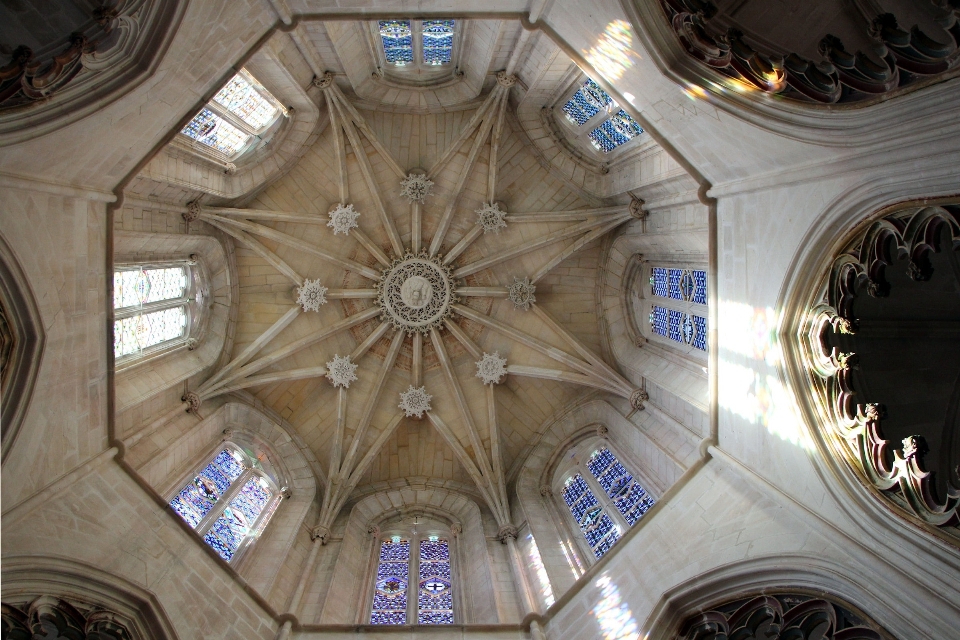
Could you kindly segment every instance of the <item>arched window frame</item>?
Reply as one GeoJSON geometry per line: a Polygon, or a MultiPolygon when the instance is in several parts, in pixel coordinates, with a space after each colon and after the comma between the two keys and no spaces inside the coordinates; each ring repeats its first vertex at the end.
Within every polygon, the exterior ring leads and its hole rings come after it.
{"type": "Polygon", "coordinates": [[[609,450],[640,485],[654,503],[660,498],[649,488],[655,485],[640,473],[642,467],[607,438],[598,436],[586,439],[568,449],[563,456],[563,461],[554,472],[551,493],[554,500],[554,506],[561,514],[560,520],[566,528],[568,536],[576,541],[582,562],[589,566],[600,559],[587,541],[581,528],[563,497],[563,491],[569,481],[578,475],[582,477],[588,488],[598,502],[602,512],[611,519],[617,531],[617,540],[611,543],[601,555],[605,555],[643,516],[638,519],[631,525],[617,507],[587,465],[594,453],[604,448],[609,450]]]}
{"type": "Polygon", "coordinates": [[[380,19],[369,23],[369,33],[377,68],[383,74],[415,84],[433,82],[451,75],[456,75],[459,71],[464,31],[466,27],[466,20],[444,16],[439,16],[426,19],[401,19],[409,22],[412,36],[413,63],[398,65],[387,61],[380,33],[380,19]],[[423,54],[423,23],[428,20],[454,20],[454,31],[450,62],[437,65],[424,63],[423,54]]]}
{"type": "MultiPolygon", "coordinates": [[[[254,127],[214,99],[207,102],[194,118],[205,109],[222,119],[248,136],[246,143],[239,150],[229,154],[201,142],[187,135],[181,130],[175,138],[178,145],[205,159],[211,160],[220,164],[234,164],[245,156],[267,144],[288,114],[288,109],[246,69],[242,69],[234,76],[240,76],[254,87],[260,96],[276,108],[276,112],[268,122],[260,127],[254,127]]],[[[229,85],[233,77],[224,85],[229,85]]]]}
{"type": "Polygon", "coordinates": [[[131,317],[183,306],[185,315],[185,325],[183,335],[145,348],[138,352],[116,356],[114,368],[118,371],[140,364],[175,350],[185,348],[194,349],[203,338],[208,322],[207,306],[209,302],[209,279],[202,261],[196,256],[192,255],[186,259],[152,262],[119,262],[114,265],[114,274],[123,271],[181,268],[185,270],[186,287],[183,294],[179,297],[142,305],[134,305],[114,309],[114,332],[118,321],[131,317]]]}
{"type": "MultiPolygon", "coordinates": [[[[578,124],[570,119],[564,111],[564,107],[588,81],[593,80],[584,74],[578,74],[577,79],[568,86],[560,95],[559,99],[554,102],[553,110],[555,119],[560,123],[567,135],[578,148],[589,151],[596,159],[608,164],[620,158],[648,138],[642,130],[627,141],[617,146],[609,152],[604,152],[594,142],[591,133],[621,111],[621,106],[610,96],[603,92],[612,101],[606,107],[601,109],[582,124],[578,124]]],[[[638,125],[631,116],[627,115],[630,121],[638,125]]]]}
{"type": "Polygon", "coordinates": [[[690,262],[652,261],[644,263],[641,277],[637,278],[636,283],[640,303],[637,313],[636,323],[644,338],[651,342],[684,354],[699,364],[705,364],[707,360],[708,330],[708,309],[709,293],[707,289],[707,265],[690,262]],[[671,296],[670,271],[681,271],[681,278],[690,277],[697,281],[695,272],[702,273],[703,287],[701,299],[695,293],[688,296],[681,293],[681,300],[671,296]],[[654,276],[657,269],[667,270],[667,296],[659,295],[655,292],[660,280],[654,276]],[[676,334],[671,325],[670,310],[682,315],[678,320],[681,326],[678,340],[670,337],[676,334]],[[660,322],[660,317],[666,317],[667,337],[654,330],[653,320],[660,322]],[[686,341],[682,328],[686,317],[690,318],[693,331],[690,341],[686,341]],[[666,314],[659,311],[657,307],[666,310],[666,314]]]}
{"type": "MultiPolygon", "coordinates": [[[[257,518],[249,527],[250,531],[239,545],[228,562],[234,565],[238,564],[265,531],[267,526],[276,513],[283,499],[286,489],[278,486],[277,482],[263,470],[260,462],[251,456],[239,445],[231,441],[225,441],[220,443],[186,474],[164,498],[169,506],[175,498],[225,449],[242,457],[246,468],[229,486],[217,500],[211,509],[193,529],[203,543],[209,545],[204,538],[217,520],[251,478],[261,478],[265,480],[272,495],[270,499],[264,506],[257,518]]],[[[171,505],[171,509],[177,517],[181,517],[171,505]]]]}
{"type": "MultiPolygon", "coordinates": [[[[453,624],[462,624],[463,617],[461,601],[462,585],[459,566],[458,537],[451,528],[445,528],[431,519],[422,524],[412,525],[397,523],[388,526],[381,530],[375,527],[371,552],[370,568],[366,582],[368,586],[364,595],[362,624],[372,624],[373,604],[377,589],[378,573],[382,543],[391,540],[395,535],[410,542],[410,553],[408,568],[407,603],[405,624],[410,625],[414,624],[418,625],[419,595],[420,542],[434,536],[448,542],[453,608],[453,624]]],[[[446,624],[424,624],[420,626],[440,627],[446,624]]],[[[379,624],[378,626],[390,627],[396,625],[388,624],[379,624]]]]}

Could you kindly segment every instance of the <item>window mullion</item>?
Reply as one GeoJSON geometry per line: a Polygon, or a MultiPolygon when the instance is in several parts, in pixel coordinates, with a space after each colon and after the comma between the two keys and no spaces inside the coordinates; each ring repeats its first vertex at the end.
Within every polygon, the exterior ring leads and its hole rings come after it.
{"type": "Polygon", "coordinates": [[[208,532],[212,525],[225,509],[247,481],[253,474],[252,469],[246,469],[230,486],[224,493],[204,519],[198,525],[196,529],[197,533],[202,537],[208,532]]]}
{"type": "Polygon", "coordinates": [[[141,305],[134,305],[117,309],[116,308],[114,316],[117,320],[138,315],[141,315],[185,305],[190,301],[188,297],[179,297],[141,305]]]}
{"type": "Polygon", "coordinates": [[[621,536],[631,528],[616,506],[614,502],[600,484],[598,480],[588,468],[587,479],[588,485],[599,491],[598,498],[604,511],[613,521],[619,529],[621,536]]]}
{"type": "Polygon", "coordinates": [[[245,133],[251,136],[257,136],[258,130],[253,129],[249,124],[212,99],[205,107],[245,133]]]}
{"type": "Polygon", "coordinates": [[[418,624],[419,602],[419,575],[420,553],[420,537],[411,537],[411,545],[408,568],[407,621],[408,624],[418,624]]]}
{"type": "Polygon", "coordinates": [[[423,41],[422,20],[411,20],[411,43],[413,50],[413,64],[415,69],[421,69],[423,65],[423,41]]]}

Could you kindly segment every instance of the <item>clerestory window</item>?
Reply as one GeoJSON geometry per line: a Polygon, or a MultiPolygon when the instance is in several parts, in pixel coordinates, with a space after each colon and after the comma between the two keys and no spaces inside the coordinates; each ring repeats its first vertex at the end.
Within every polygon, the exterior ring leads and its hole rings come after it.
{"type": "Polygon", "coordinates": [[[114,354],[118,364],[129,362],[150,353],[188,342],[193,328],[197,326],[204,296],[195,264],[182,262],[157,265],[122,265],[114,271],[114,354]]]}
{"type": "Polygon", "coordinates": [[[280,116],[287,112],[273,95],[259,84],[249,72],[241,69],[181,131],[182,135],[223,157],[218,159],[234,160],[248,150],[254,148],[280,116]]]}
{"type": "Polygon", "coordinates": [[[642,127],[625,111],[592,79],[586,78],[569,96],[562,108],[565,118],[574,130],[577,137],[585,137],[593,148],[605,154],[609,153],[643,133],[642,127]]]}
{"type": "Polygon", "coordinates": [[[653,266],[649,280],[651,299],[648,319],[652,333],[680,345],[691,346],[701,351],[707,351],[707,275],[705,270],[692,268],[657,267],[653,266]]]}
{"type": "Polygon", "coordinates": [[[384,61],[387,65],[405,68],[432,68],[452,64],[454,55],[454,44],[457,26],[457,21],[450,19],[433,19],[431,20],[381,20],[377,24],[384,61]]]}
{"type": "Polygon", "coordinates": [[[585,541],[597,559],[603,557],[619,540],[628,529],[636,524],[655,503],[653,498],[626,468],[605,442],[601,440],[593,446],[583,450],[587,455],[582,460],[580,451],[574,450],[571,457],[575,464],[560,475],[561,485],[559,494],[585,541]]]}
{"type": "Polygon", "coordinates": [[[234,560],[261,536],[282,499],[281,491],[254,458],[232,443],[226,443],[201,470],[188,481],[169,503],[175,512],[192,528],[226,561],[234,560]]]}
{"type": "Polygon", "coordinates": [[[370,619],[371,624],[380,625],[410,624],[413,620],[422,625],[454,624],[454,603],[450,541],[437,533],[393,532],[382,537],[379,542],[376,572],[370,619]]]}

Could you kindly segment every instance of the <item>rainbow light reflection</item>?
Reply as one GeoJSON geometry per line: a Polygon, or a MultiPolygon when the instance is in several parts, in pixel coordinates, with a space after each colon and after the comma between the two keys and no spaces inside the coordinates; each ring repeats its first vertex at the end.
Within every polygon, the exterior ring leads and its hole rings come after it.
{"type": "Polygon", "coordinates": [[[815,448],[796,411],[792,395],[777,375],[764,373],[733,361],[747,358],[759,365],[763,363],[770,367],[777,367],[782,361],[782,350],[776,336],[779,315],[771,308],[755,308],[746,304],[720,301],[719,315],[725,328],[721,358],[718,395],[720,405],[734,414],[766,428],[773,435],[808,450],[815,448]],[[728,353],[739,358],[723,358],[728,353]]]}
{"type": "Polygon", "coordinates": [[[551,584],[540,553],[537,543],[531,534],[527,534],[528,544],[528,555],[534,569],[534,572],[540,584],[540,594],[547,608],[554,604],[555,600],[551,584]]]}
{"type": "Polygon", "coordinates": [[[592,611],[601,628],[603,640],[633,640],[639,636],[638,626],[629,608],[622,601],[617,588],[612,582],[609,576],[603,576],[594,584],[600,591],[601,598],[592,611]]]}
{"type": "Polygon", "coordinates": [[[631,48],[632,36],[631,25],[624,20],[615,20],[607,25],[598,43],[587,51],[582,51],[586,61],[607,80],[613,82],[619,79],[627,69],[633,66],[633,57],[637,55],[631,48]]]}

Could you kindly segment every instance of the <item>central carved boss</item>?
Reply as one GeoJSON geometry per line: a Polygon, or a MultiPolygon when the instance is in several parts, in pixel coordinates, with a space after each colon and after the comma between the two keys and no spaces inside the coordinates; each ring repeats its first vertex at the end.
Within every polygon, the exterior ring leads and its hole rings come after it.
{"type": "Polygon", "coordinates": [[[381,318],[392,323],[396,328],[412,332],[428,333],[431,327],[440,327],[445,318],[450,316],[452,304],[457,301],[449,268],[443,264],[439,257],[430,257],[424,254],[417,255],[407,254],[403,259],[397,260],[384,271],[379,283],[377,303],[382,309],[381,318]]]}

